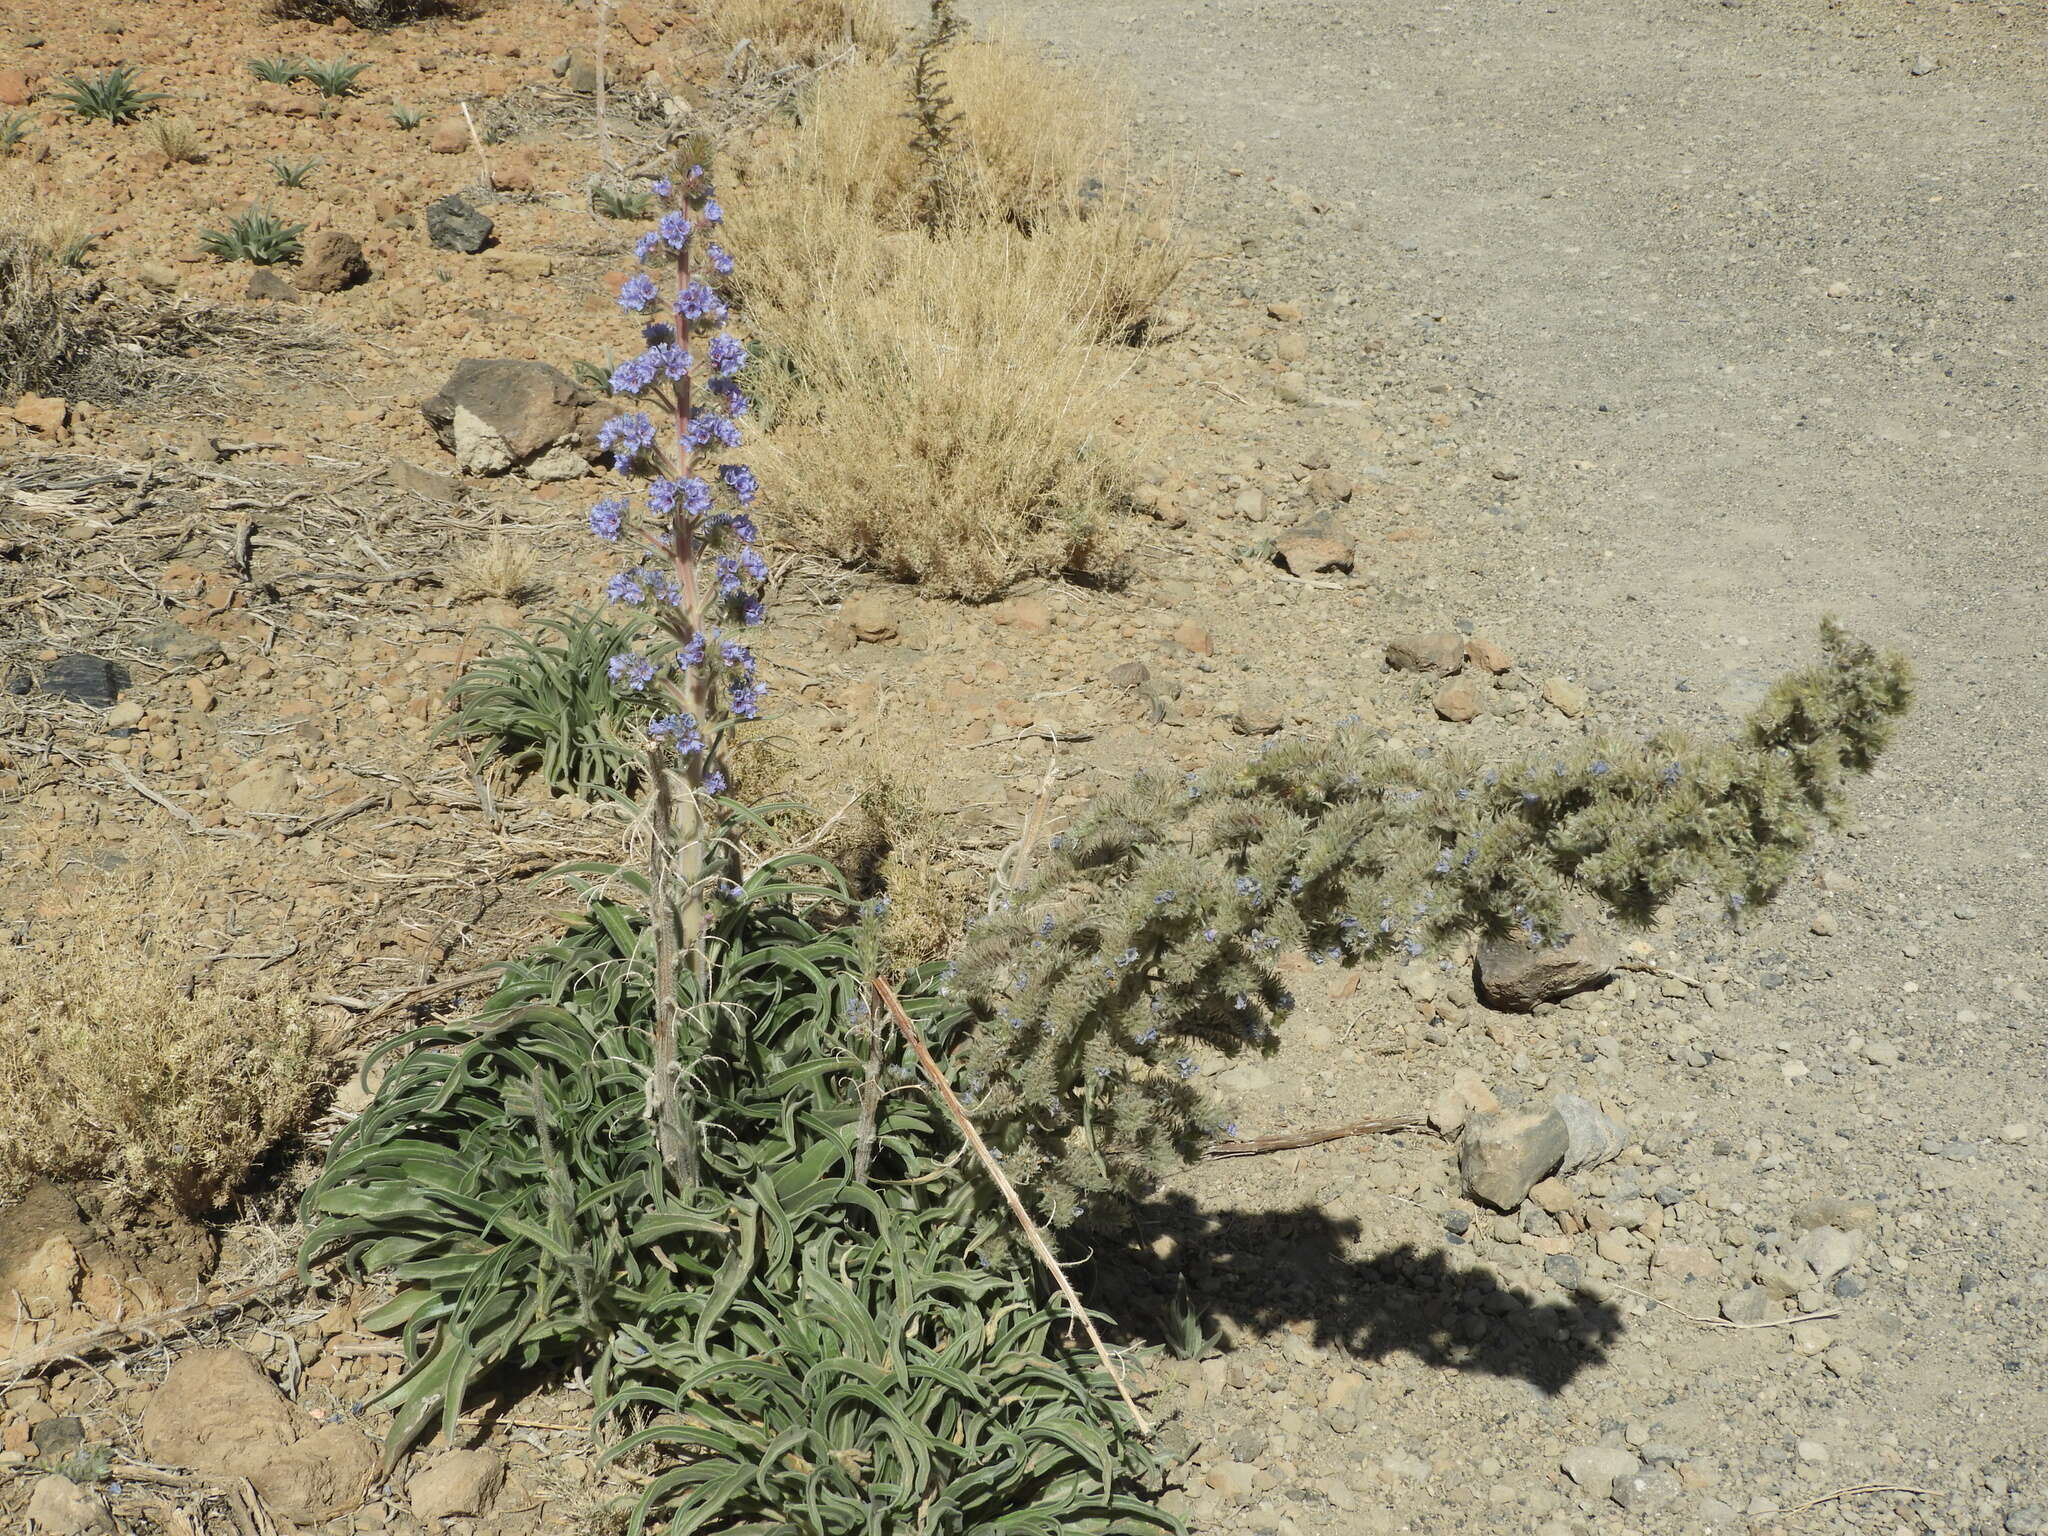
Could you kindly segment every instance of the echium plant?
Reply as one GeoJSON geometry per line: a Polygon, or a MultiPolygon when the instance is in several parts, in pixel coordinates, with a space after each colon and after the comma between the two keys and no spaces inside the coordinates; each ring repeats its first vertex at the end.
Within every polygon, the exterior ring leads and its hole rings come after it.
{"type": "Polygon", "coordinates": [[[941,988],[972,1021],[952,1069],[1015,1183],[1033,1190],[1049,1220],[1068,1223],[1095,1198],[1136,1195],[1159,1173],[1194,1156],[1218,1128],[1196,1085],[1189,1043],[1271,1049],[1274,1028],[1292,1007],[1277,963],[1288,954],[1339,963],[1441,952],[1476,930],[1539,945],[1563,943],[1577,897],[1591,897],[1638,925],[1684,887],[1710,890],[1733,912],[1769,897],[1789,875],[1819,822],[1839,819],[1845,775],[1868,770],[1910,699],[1908,667],[1825,624],[1822,662],[1781,680],[1734,741],[1705,741],[1670,732],[1492,768],[1460,753],[1410,754],[1352,728],[1179,779],[1143,776],[1101,797],[1055,845],[1038,878],[975,926],[941,988]]]}
{"type": "Polygon", "coordinates": [[[714,867],[719,847],[708,805],[728,787],[721,750],[732,723],[757,717],[762,688],[744,631],[763,617],[758,588],[768,575],[748,509],[758,489],[750,469],[723,456],[740,445],[748,402],[736,378],[748,358],[743,342],[723,329],[729,313],[714,284],[734,270],[731,257],[714,237],[724,216],[703,165],[691,165],[679,182],[663,178],[652,189],[666,210],[635,247],[640,267],[618,291],[619,306],[644,318],[644,350],[613,368],[611,391],[654,409],[630,409],[604,422],[597,437],[618,470],[644,479],[637,516],[631,497],[607,496],[588,513],[592,533],[635,553],[606,589],[611,600],[649,609],[652,642],[610,657],[607,671],[616,688],[661,699],[648,727],[652,822],[651,893],[656,946],[656,1081],[651,1099],[664,1163],[685,1185],[697,1179],[688,1066],[677,1058],[677,1043],[686,1032],[681,1015],[683,966],[696,973],[691,995],[708,997],[707,912],[732,873],[714,867]]]}

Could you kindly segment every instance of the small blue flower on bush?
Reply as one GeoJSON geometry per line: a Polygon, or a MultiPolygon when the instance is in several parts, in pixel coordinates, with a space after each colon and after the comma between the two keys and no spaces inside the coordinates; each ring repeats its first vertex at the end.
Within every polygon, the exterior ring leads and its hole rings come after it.
{"type": "Polygon", "coordinates": [[[752,505],[760,487],[744,464],[712,461],[743,441],[738,422],[750,409],[737,377],[749,358],[743,341],[721,330],[729,310],[703,270],[722,277],[733,269],[729,255],[699,237],[724,217],[701,166],[684,178],[655,184],[667,208],[635,247],[643,268],[620,285],[617,303],[628,314],[654,316],[641,329],[644,349],[612,369],[610,389],[635,403],[600,426],[597,440],[619,470],[644,481],[639,498],[609,495],[590,508],[589,527],[601,541],[632,544],[632,564],[611,578],[606,595],[614,601],[652,610],[656,637],[644,650],[616,655],[608,664],[609,679],[621,691],[659,695],[668,700],[648,726],[649,743],[671,754],[692,788],[716,795],[726,787],[717,759],[720,740],[730,722],[757,718],[764,690],[751,649],[736,636],[763,616],[759,594],[769,572],[745,510],[719,510],[721,497],[739,509],[752,505]]]}

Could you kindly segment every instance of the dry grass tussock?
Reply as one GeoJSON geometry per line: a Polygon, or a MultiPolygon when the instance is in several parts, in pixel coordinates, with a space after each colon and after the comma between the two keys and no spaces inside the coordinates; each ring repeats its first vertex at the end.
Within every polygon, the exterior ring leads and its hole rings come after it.
{"type": "Polygon", "coordinates": [[[206,151],[197,129],[187,120],[173,117],[152,119],[147,129],[151,144],[168,164],[197,163],[205,159],[206,151]]]}
{"type": "Polygon", "coordinates": [[[25,391],[47,390],[61,375],[78,336],[65,294],[65,260],[91,233],[77,220],[34,205],[19,186],[0,187],[0,400],[12,400],[25,391]]]}
{"type": "Polygon", "coordinates": [[[721,0],[708,9],[703,21],[714,43],[726,54],[744,45],[769,65],[815,65],[851,49],[863,54],[881,56],[894,51],[904,35],[890,0],[721,0]]]}
{"type": "Polygon", "coordinates": [[[464,550],[449,565],[444,584],[448,595],[458,602],[493,598],[523,604],[545,593],[548,584],[542,571],[540,556],[528,545],[515,543],[500,534],[464,550]]]}
{"type": "MultiPolygon", "coordinates": [[[[1047,281],[1070,312],[1103,339],[1127,339],[1177,275],[1186,258],[1171,232],[1167,198],[1138,195],[1121,169],[1126,156],[1114,132],[1113,99],[1087,76],[1052,70],[1027,47],[999,40],[962,43],[944,52],[945,88],[957,120],[945,165],[950,214],[939,238],[1001,226],[1029,237],[1001,247],[1011,261],[1029,261],[1032,281],[1047,281]]],[[[746,300],[795,314],[824,289],[867,277],[887,261],[886,248],[920,229],[924,184],[933,170],[912,151],[907,113],[907,75],[900,59],[850,63],[822,78],[805,97],[798,126],[783,140],[744,165],[748,196],[734,212],[734,234],[749,256],[741,275],[746,300]]]]}
{"type": "Polygon", "coordinates": [[[228,989],[192,965],[180,927],[200,905],[189,886],[173,881],[131,931],[122,931],[108,904],[96,904],[89,920],[67,926],[67,939],[0,944],[0,1199],[34,1178],[103,1183],[124,1197],[198,1214],[219,1208],[234,1194],[258,1159],[303,1123],[327,1077],[326,1056],[300,1003],[274,988],[228,989]]]}
{"type": "Polygon", "coordinates": [[[1028,575],[1067,573],[1112,579],[1123,565],[1121,513],[1133,482],[1133,447],[1114,427],[1119,361],[1061,316],[1059,273],[1038,273],[1009,249],[1022,235],[994,227],[940,242],[907,235],[888,250],[887,271],[874,265],[848,281],[827,281],[800,310],[757,313],[752,320],[774,366],[756,370],[755,387],[776,428],[758,444],[756,462],[772,488],[776,533],[787,541],[957,597],[986,600],[1028,575]]]}
{"type": "Polygon", "coordinates": [[[913,150],[908,67],[902,58],[851,61],[814,82],[789,133],[739,166],[745,195],[731,199],[734,243],[742,255],[740,298],[762,362],[751,380],[772,431],[757,455],[775,493],[776,531],[784,539],[950,595],[985,600],[1026,576],[1066,573],[1111,576],[1122,564],[1121,522],[1134,448],[1113,429],[1120,358],[1111,343],[1133,335],[1181,265],[1160,208],[1125,192],[1112,100],[1087,76],[1055,72],[1026,47],[999,40],[961,42],[942,51],[949,143],[935,170],[949,180],[943,219],[927,219],[933,162],[913,150]]]}

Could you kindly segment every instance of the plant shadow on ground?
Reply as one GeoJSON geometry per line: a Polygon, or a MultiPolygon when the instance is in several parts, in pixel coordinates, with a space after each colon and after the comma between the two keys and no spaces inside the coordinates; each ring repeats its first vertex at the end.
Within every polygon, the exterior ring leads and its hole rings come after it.
{"type": "Polygon", "coordinates": [[[1168,1336],[1174,1279],[1157,1260],[1153,1245],[1168,1237],[1189,1267],[1187,1299],[1212,1326],[1221,1320],[1260,1337],[1307,1322],[1313,1345],[1364,1362],[1403,1352],[1439,1368],[1522,1379],[1546,1394],[1556,1395],[1583,1370],[1601,1364],[1623,1325],[1621,1312],[1609,1304],[1575,1292],[1549,1301],[1504,1283],[1487,1267],[1454,1268],[1446,1252],[1403,1243],[1362,1258],[1349,1255],[1362,1230],[1358,1222],[1309,1205],[1281,1211],[1206,1210],[1183,1194],[1138,1206],[1130,1232],[1137,1242],[1099,1247],[1090,1266],[1091,1298],[1142,1340],[1162,1344],[1168,1336]]]}

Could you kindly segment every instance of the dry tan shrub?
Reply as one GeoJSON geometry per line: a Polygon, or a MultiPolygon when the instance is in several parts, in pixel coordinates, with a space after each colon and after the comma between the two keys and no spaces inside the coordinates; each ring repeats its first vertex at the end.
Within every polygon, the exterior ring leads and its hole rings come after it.
{"type": "Polygon", "coordinates": [[[543,594],[547,588],[538,554],[530,547],[497,534],[484,543],[472,546],[451,561],[443,585],[449,596],[457,602],[489,598],[524,603],[543,594]]]}
{"type": "Polygon", "coordinates": [[[745,42],[769,64],[815,65],[853,48],[863,55],[886,55],[895,50],[902,40],[903,32],[889,0],[717,0],[704,19],[713,41],[727,53],[745,42]]]}
{"type": "Polygon", "coordinates": [[[325,1077],[324,1060],[301,1004],[273,990],[247,998],[205,985],[192,986],[176,961],[152,948],[124,944],[101,935],[65,948],[24,944],[0,946],[0,1191],[37,1176],[66,1181],[105,1181],[124,1195],[196,1214],[217,1208],[231,1196],[259,1157],[303,1121],[325,1077]]]}
{"type": "MultiPolygon", "coordinates": [[[[959,178],[944,200],[952,213],[943,237],[999,225],[1029,236],[1004,248],[1103,339],[1127,340],[1179,271],[1186,256],[1170,232],[1169,198],[1133,193],[1103,94],[1085,77],[1058,72],[1021,45],[975,41],[946,50],[947,86],[960,122],[945,173],[959,178]]],[[[805,97],[800,121],[787,138],[744,163],[747,195],[733,211],[735,238],[749,258],[739,273],[740,297],[791,313],[851,281],[871,281],[894,266],[892,253],[916,235],[925,167],[913,152],[905,113],[907,73],[898,60],[851,63],[823,77],[805,97]]]]}
{"type": "Polygon", "coordinates": [[[66,302],[64,266],[91,240],[92,228],[77,211],[51,206],[46,199],[33,199],[21,181],[11,180],[0,187],[0,400],[12,400],[24,392],[48,389],[59,379],[81,338],[71,305],[66,302]]]}
{"type": "Polygon", "coordinates": [[[189,121],[181,118],[156,118],[149,122],[147,132],[153,147],[170,163],[197,163],[205,158],[205,148],[197,131],[189,121]]]}
{"type": "Polygon", "coordinates": [[[849,280],[819,282],[809,304],[753,316],[776,367],[758,370],[754,384],[776,425],[758,446],[757,464],[771,489],[774,531],[788,541],[954,596],[987,600],[1024,576],[1068,572],[1111,578],[1122,564],[1121,512],[1133,481],[1130,446],[1112,427],[1118,364],[1064,316],[1067,295],[1016,257],[1017,232],[995,227],[936,241],[905,235],[885,278],[863,268],[849,280]]]}

